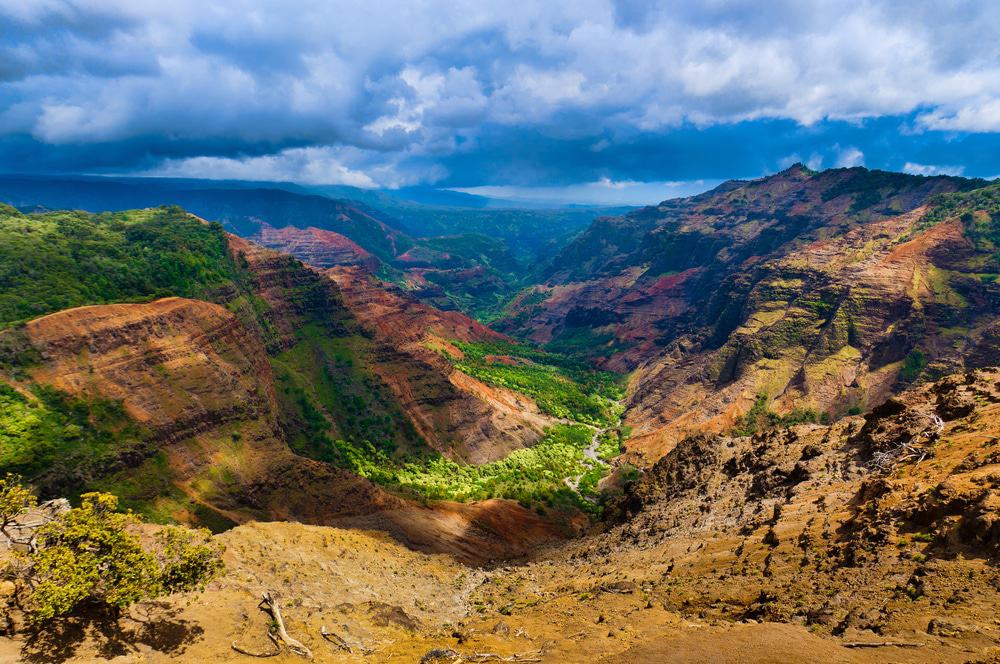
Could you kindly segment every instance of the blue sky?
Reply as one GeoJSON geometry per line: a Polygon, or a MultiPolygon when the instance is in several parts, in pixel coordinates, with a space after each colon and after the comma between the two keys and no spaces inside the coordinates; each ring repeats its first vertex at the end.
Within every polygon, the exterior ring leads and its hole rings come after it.
{"type": "Polygon", "coordinates": [[[702,190],[724,178],[764,176],[799,160],[815,168],[858,165],[924,174],[949,173],[991,178],[1000,174],[1000,5],[986,0],[863,2],[705,0],[699,3],[583,0],[568,2],[339,2],[294,0],[156,0],[0,0],[0,171],[50,173],[78,172],[278,180],[388,188],[427,185],[522,199],[641,203],[702,190]]]}

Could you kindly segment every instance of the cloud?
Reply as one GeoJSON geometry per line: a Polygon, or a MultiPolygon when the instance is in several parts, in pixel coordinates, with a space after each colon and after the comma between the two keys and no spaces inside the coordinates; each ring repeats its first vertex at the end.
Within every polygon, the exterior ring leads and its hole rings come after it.
{"type": "Polygon", "coordinates": [[[860,166],[864,166],[865,162],[865,156],[863,152],[855,147],[851,146],[842,149],[838,147],[837,152],[838,154],[834,165],[839,168],[848,168],[860,166]]]}
{"type": "Polygon", "coordinates": [[[483,186],[452,189],[456,191],[521,203],[562,205],[570,203],[612,205],[645,205],[669,199],[701,193],[719,184],[718,180],[669,181],[663,182],[611,181],[606,178],[597,181],[561,187],[529,186],[483,186]]]}
{"type": "MultiPolygon", "coordinates": [[[[919,149],[947,153],[943,132],[1000,134],[1000,3],[966,0],[960,10],[932,0],[718,2],[688,3],[583,0],[542,3],[471,3],[461,0],[357,2],[320,0],[212,2],[178,0],[138,3],[127,0],[0,0],[0,143],[17,144],[18,151],[0,152],[0,167],[188,173],[259,173],[282,179],[327,177],[371,184],[444,181],[456,185],[487,182],[521,186],[533,178],[587,182],[662,181],[763,174],[788,155],[802,155],[809,164],[889,163],[901,149],[900,123],[914,129],[901,160],[931,164],[948,155],[919,154],[919,149]],[[755,127],[741,136],[759,156],[731,162],[733,172],[719,172],[726,161],[677,149],[718,149],[717,137],[755,127]],[[516,145],[522,154],[498,158],[496,145],[516,145]],[[778,122],[783,134],[765,134],[778,122]],[[872,162],[883,148],[890,156],[872,162]]],[[[997,160],[980,167],[996,173],[997,160]]]]}
{"type": "Polygon", "coordinates": [[[927,165],[910,162],[906,162],[902,168],[903,172],[915,175],[932,176],[940,175],[961,176],[965,170],[963,166],[953,166],[927,165]]]}

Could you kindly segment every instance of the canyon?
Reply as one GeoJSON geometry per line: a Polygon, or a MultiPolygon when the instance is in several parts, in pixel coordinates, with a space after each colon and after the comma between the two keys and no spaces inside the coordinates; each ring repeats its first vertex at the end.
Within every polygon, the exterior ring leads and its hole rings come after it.
{"type": "MultiPolygon", "coordinates": [[[[454,256],[440,237],[415,239],[366,206],[316,200],[317,216],[282,225],[268,202],[259,214],[203,219],[177,207],[97,214],[0,208],[0,263],[10,276],[0,283],[0,440],[5,470],[22,474],[43,498],[76,497],[85,490],[109,491],[153,522],[208,526],[226,546],[228,573],[201,593],[148,607],[174,633],[160,638],[125,618],[124,661],[184,658],[238,661],[268,648],[265,616],[253,608],[264,590],[280,596],[290,630],[323,661],[489,661],[690,661],[711,650],[723,661],[811,661],[992,661],[1000,643],[996,612],[1000,542],[1000,320],[1000,188],[996,183],[945,176],[921,177],[855,168],[815,172],[798,165],[765,179],[727,182],[711,192],[593,221],[523,283],[507,280],[509,249],[494,244],[454,256]],[[451,278],[464,283],[460,292],[440,286],[451,278]]],[[[88,623],[70,620],[61,628],[77,632],[71,657],[96,657],[110,637],[88,623]]],[[[4,639],[5,656],[46,660],[51,643],[4,639]]]]}

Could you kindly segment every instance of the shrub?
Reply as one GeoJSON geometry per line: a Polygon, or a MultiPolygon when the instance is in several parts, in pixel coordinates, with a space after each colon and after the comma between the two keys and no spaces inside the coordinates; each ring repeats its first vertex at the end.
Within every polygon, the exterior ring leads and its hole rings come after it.
{"type": "Polygon", "coordinates": [[[119,512],[117,497],[104,493],[83,494],[81,506],[65,512],[37,530],[37,541],[28,553],[22,555],[11,569],[31,621],[37,622],[75,613],[87,605],[118,612],[136,602],[175,593],[201,589],[224,571],[220,548],[212,542],[208,531],[173,527],[160,528],[148,546],[144,544],[139,532],[140,518],[131,512],[119,512]]]}

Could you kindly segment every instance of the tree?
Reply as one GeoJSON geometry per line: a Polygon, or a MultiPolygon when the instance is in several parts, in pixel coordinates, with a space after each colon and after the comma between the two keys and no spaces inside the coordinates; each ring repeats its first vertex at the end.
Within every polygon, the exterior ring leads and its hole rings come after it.
{"type": "Polygon", "coordinates": [[[0,482],[0,531],[9,541],[14,541],[15,537],[8,529],[16,522],[17,518],[29,508],[34,506],[37,502],[35,496],[21,484],[21,477],[17,475],[8,473],[0,482]]]}
{"type": "Polygon", "coordinates": [[[36,622],[73,613],[88,605],[110,610],[116,613],[137,602],[178,592],[200,589],[223,572],[222,548],[213,543],[209,531],[170,527],[159,529],[146,547],[140,534],[141,518],[130,512],[117,512],[118,500],[114,495],[103,493],[88,493],[81,496],[82,506],[64,512],[38,530],[36,547],[22,558],[14,573],[26,594],[24,605],[32,621],[36,622]]]}

